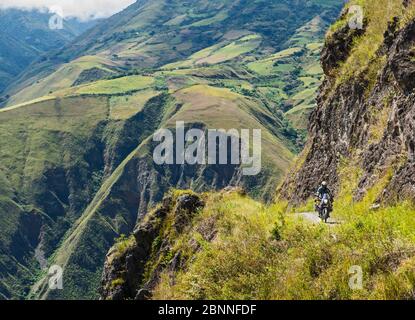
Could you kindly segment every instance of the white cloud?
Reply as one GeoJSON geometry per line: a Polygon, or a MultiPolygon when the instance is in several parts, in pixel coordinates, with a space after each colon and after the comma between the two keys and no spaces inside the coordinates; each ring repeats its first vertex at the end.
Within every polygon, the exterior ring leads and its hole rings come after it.
{"type": "Polygon", "coordinates": [[[0,0],[0,9],[18,8],[19,9],[31,10],[36,9],[46,11],[52,11],[61,14],[65,17],[76,17],[82,20],[87,20],[97,18],[103,18],[108,17],[120,11],[136,1],[137,0],[0,0]]]}

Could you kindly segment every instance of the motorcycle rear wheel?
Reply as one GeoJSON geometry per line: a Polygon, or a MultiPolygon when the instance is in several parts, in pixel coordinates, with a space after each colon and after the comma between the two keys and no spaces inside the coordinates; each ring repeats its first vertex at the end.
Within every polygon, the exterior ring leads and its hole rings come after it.
{"type": "Polygon", "coordinates": [[[321,218],[325,224],[326,223],[327,223],[329,216],[328,209],[326,208],[324,208],[322,212],[321,218]]]}

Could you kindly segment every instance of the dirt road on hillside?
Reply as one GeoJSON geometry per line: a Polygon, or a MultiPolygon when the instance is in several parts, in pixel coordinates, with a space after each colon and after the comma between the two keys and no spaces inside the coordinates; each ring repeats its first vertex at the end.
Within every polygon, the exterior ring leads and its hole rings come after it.
{"type": "MultiPolygon", "coordinates": [[[[318,224],[323,223],[319,217],[317,212],[305,212],[303,213],[296,213],[296,216],[305,220],[313,224],[318,224]]],[[[327,224],[331,226],[335,226],[341,224],[341,222],[331,217],[328,221],[327,224]]]]}

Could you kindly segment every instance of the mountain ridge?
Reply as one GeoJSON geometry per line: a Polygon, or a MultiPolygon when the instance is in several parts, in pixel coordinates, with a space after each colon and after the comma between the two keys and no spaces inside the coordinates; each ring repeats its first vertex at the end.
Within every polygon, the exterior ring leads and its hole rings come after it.
{"type": "Polygon", "coordinates": [[[300,161],[306,159],[301,169],[289,177],[282,189],[282,194],[297,203],[306,200],[320,179],[328,179],[340,193],[342,187],[342,172],[351,166],[357,166],[360,177],[358,181],[354,195],[357,200],[362,199],[380,180],[384,188],[374,203],[414,200],[413,187],[407,176],[411,170],[413,155],[411,108],[407,107],[413,85],[411,78],[413,67],[404,56],[412,54],[408,47],[414,42],[410,35],[413,4],[398,1],[394,2],[389,12],[383,13],[373,9],[373,2],[367,1],[365,9],[373,11],[373,15],[362,30],[351,30],[347,24],[347,11],[345,10],[336,29],[330,33],[322,60],[327,76],[319,97],[320,105],[312,113],[310,128],[311,135],[309,144],[300,161]],[[371,59],[364,60],[357,54],[366,49],[371,59]],[[370,38],[380,34],[372,48],[368,49],[370,38]],[[353,41],[360,38],[362,44],[353,51],[353,41]],[[333,63],[332,57],[338,54],[343,60],[333,63]],[[291,188],[298,190],[295,194],[290,193],[291,188]],[[379,26],[374,24],[373,19],[378,19],[379,26]],[[318,161],[323,165],[316,171],[318,161]],[[346,95],[348,100],[341,101],[346,95]]]}

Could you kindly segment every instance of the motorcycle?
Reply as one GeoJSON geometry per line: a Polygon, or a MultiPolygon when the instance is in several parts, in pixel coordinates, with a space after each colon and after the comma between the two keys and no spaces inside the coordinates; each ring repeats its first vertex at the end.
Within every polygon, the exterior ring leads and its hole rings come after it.
{"type": "Polygon", "coordinates": [[[328,194],[324,194],[320,199],[320,197],[316,199],[316,205],[319,215],[320,219],[325,223],[327,223],[328,219],[330,218],[331,208],[331,200],[329,195],[328,194]]]}

